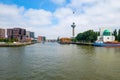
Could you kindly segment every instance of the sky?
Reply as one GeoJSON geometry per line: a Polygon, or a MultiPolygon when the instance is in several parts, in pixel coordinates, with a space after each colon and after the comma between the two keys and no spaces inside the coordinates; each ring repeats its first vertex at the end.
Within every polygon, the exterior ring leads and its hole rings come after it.
{"type": "Polygon", "coordinates": [[[120,28],[120,0],[0,0],[0,28],[6,28],[4,29],[18,27],[28,29],[26,30],[35,32],[35,36],[46,36],[47,39],[56,39],[59,37],[72,37],[72,30],[71,25],[74,21],[76,25],[75,30],[75,36],[79,33],[83,32],[87,30],[92,29],[96,31],[98,31],[100,27],[105,27],[120,28]],[[74,15],[73,13],[74,11],[74,15]]]}

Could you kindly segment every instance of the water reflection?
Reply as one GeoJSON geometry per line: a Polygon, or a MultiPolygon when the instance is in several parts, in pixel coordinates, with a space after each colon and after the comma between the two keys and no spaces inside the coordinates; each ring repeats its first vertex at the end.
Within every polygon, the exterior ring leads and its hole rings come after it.
{"type": "Polygon", "coordinates": [[[23,47],[11,48],[0,48],[0,58],[0,79],[3,80],[119,80],[120,78],[120,52],[119,54],[120,50],[119,48],[110,48],[96,47],[90,46],[70,45],[62,45],[55,43],[48,43],[42,44],[38,43],[40,44],[36,44],[28,46],[23,47]]]}

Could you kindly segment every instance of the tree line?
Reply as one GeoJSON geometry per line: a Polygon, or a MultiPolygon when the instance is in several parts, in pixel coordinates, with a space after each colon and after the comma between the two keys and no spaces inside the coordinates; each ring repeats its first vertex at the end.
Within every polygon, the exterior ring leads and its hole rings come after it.
{"type": "Polygon", "coordinates": [[[10,39],[6,38],[0,38],[0,42],[6,42],[6,43],[10,42],[14,42],[18,41],[18,40],[14,38],[10,39]]]}
{"type": "Polygon", "coordinates": [[[120,42],[120,28],[119,30],[115,29],[113,32],[114,37],[115,35],[115,40],[120,42]]]}
{"type": "MultiPolygon", "coordinates": [[[[95,42],[97,40],[97,36],[101,35],[100,34],[100,32],[96,32],[92,30],[89,30],[82,33],[79,33],[76,37],[75,39],[78,41],[83,42],[95,42]]],[[[115,37],[115,40],[120,42],[120,29],[118,30],[116,29],[114,30],[112,35],[116,36],[115,37]]]]}
{"type": "Polygon", "coordinates": [[[99,35],[99,32],[96,32],[92,30],[89,30],[82,33],[79,33],[76,37],[77,41],[86,42],[93,42],[97,40],[97,36],[99,35]]]}

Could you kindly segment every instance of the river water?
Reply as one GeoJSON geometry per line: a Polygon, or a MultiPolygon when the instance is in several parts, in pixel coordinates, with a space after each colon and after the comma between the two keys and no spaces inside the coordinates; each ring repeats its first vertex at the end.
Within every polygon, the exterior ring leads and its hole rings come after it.
{"type": "Polygon", "coordinates": [[[72,45],[61,45],[57,43],[49,43],[41,44],[43,43],[39,43],[35,44],[21,47],[1,47],[0,50],[0,80],[120,80],[120,48],[114,48],[96,47],[90,46],[72,45]]]}

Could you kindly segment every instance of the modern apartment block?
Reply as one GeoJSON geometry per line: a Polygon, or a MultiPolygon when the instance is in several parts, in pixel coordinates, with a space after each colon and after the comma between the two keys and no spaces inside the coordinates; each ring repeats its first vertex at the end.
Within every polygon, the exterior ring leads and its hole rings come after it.
{"type": "Polygon", "coordinates": [[[26,41],[26,29],[18,28],[10,28],[12,29],[7,29],[7,33],[8,39],[15,39],[20,42],[22,42],[26,41]]]}
{"type": "Polygon", "coordinates": [[[33,38],[34,39],[35,38],[34,33],[35,32],[27,31],[26,32],[26,37],[33,38]]]}
{"type": "Polygon", "coordinates": [[[26,31],[26,41],[28,42],[32,42],[30,41],[34,40],[35,36],[34,37],[34,32],[28,31],[26,31]]]}
{"type": "Polygon", "coordinates": [[[30,32],[30,36],[31,38],[35,38],[35,36],[34,32],[30,32]]]}
{"type": "Polygon", "coordinates": [[[0,28],[0,38],[4,39],[5,37],[5,29],[0,28]]]}

